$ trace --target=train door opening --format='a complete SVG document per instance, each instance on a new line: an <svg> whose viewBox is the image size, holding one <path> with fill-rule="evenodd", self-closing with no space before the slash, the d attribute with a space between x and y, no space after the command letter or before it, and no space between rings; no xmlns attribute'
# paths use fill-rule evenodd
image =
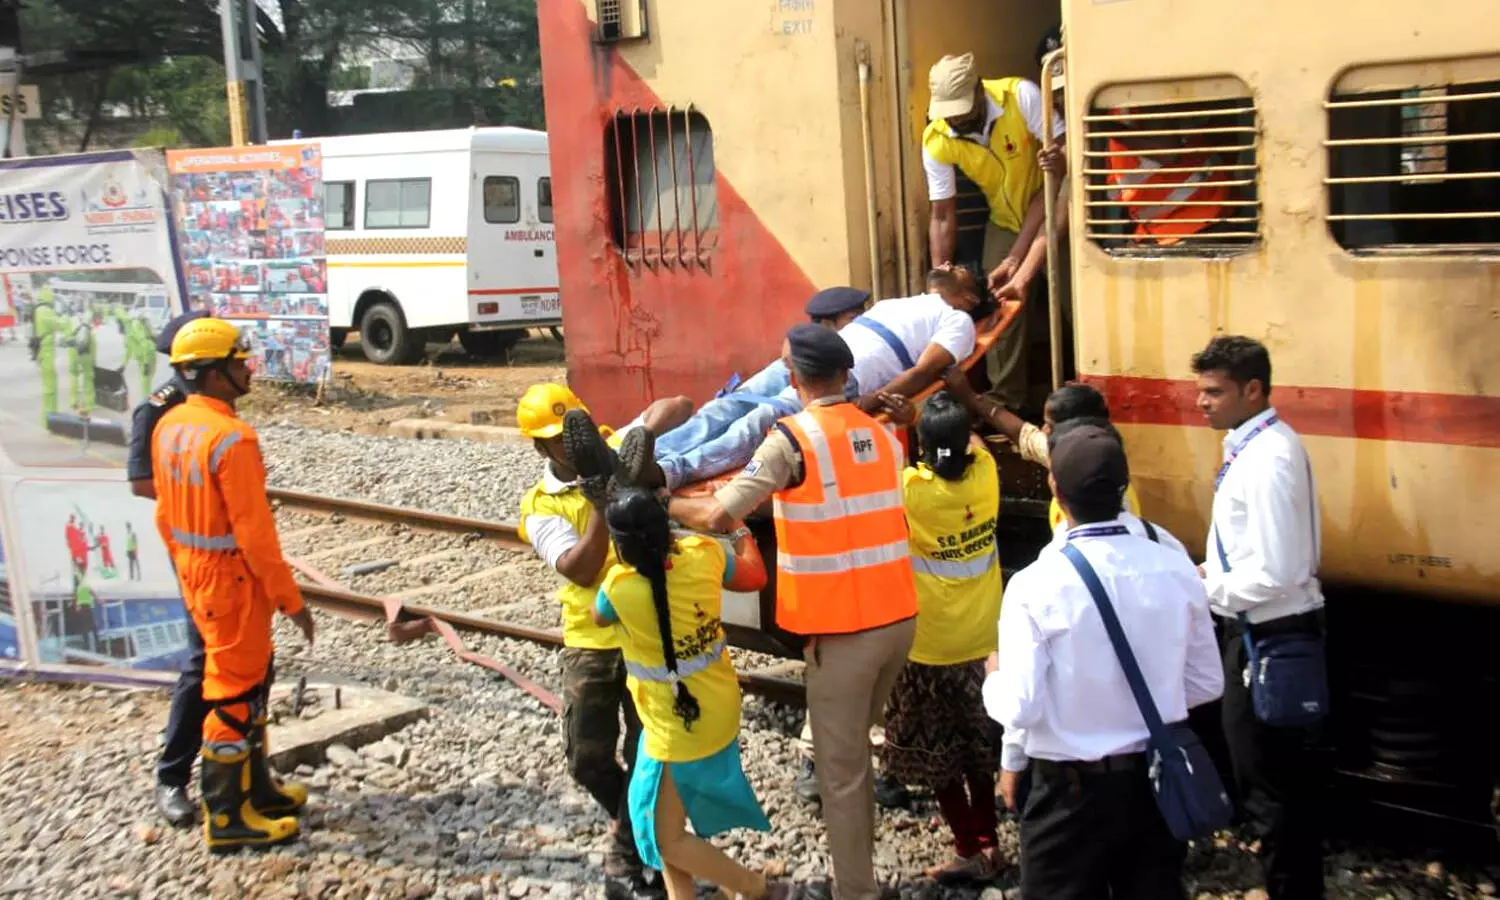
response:
<svg viewBox="0 0 1500 900"><path fill-rule="evenodd" d="M1018 77L1037 89L1041 83L1040 57L1050 37L1055 47L1062 15L1059 2L1032 3L1021 0L923 0L918 16L913 0L892 0L899 55L909 67L909 76L902 80L903 129L909 133L902 182L909 217L907 243L914 248L912 269L924 271L935 261L929 230L932 203L922 144L923 133L929 122L929 69L944 56L973 53L976 72L982 81ZM1018 412L1037 420L1053 381L1045 265L1026 286L1027 391ZM986 280L985 240L992 214L984 192L961 171L956 171L956 217L953 262L965 265ZM1063 315L1064 379L1072 378L1071 303L1067 297L1065 238L1061 240L1059 294ZM1003 165L1036 165L1033 148L1017 148L1017 154L1004 154ZM1058 78L1053 117L1060 127L1063 121L1062 78ZM1040 104L1033 104L1025 112L1032 131L1039 133ZM977 365L974 374L976 387L989 388L988 375ZM911 278L917 282L920 272L912 271Z"/></svg>
<svg viewBox="0 0 1500 900"><path fill-rule="evenodd" d="M904 140L901 182L907 214L907 245L913 247L909 287L921 290L920 277L936 261L930 236L931 192L921 137L929 123L930 70L943 56L971 53L980 80L1022 78L1033 102L1020 112L1032 136L1042 134L1041 58L1045 50L1055 49L1060 34L1061 6L1056 0L922 0L919 15L916 0L890 0L897 53L907 70L898 87ZM1028 563L1048 538L1047 509L1050 498L1043 468L1024 461L1005 440L993 442L1005 493L999 539L1007 572ZM1046 267L1043 263L1025 289L1026 376L1023 398L1012 411L1039 425L1044 403L1053 386ZM956 170L956 213L953 262L969 266L984 284L986 231L996 229L986 195L975 182ZM1071 315L1065 235L1057 241L1059 283L1055 289L1062 315L1063 381L1073 378ZM1038 141L997 155L1001 166L1037 166ZM1062 79L1057 77L1050 118L1063 127ZM979 362L970 373L971 382L981 391L991 387L987 365Z"/></svg>

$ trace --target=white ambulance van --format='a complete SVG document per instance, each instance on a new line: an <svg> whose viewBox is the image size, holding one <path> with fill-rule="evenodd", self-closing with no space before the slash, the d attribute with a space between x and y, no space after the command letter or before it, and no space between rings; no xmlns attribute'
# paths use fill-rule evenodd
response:
<svg viewBox="0 0 1500 900"><path fill-rule="evenodd" d="M462 129L322 138L328 298L332 344L337 348L350 331L358 331L365 357L379 364L407 364L420 361L426 342L446 342L456 335L470 354L502 354L531 328L561 325L547 133L508 126Z"/></svg>

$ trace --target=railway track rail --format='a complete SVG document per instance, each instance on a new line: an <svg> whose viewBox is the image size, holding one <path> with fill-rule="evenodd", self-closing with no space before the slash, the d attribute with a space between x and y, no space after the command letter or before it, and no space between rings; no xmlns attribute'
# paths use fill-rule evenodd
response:
<svg viewBox="0 0 1500 900"><path fill-rule="evenodd" d="M562 633L435 606L355 592L303 561L288 556L305 598L328 612L348 618L389 622L388 632L394 641L413 640L427 633L437 633L463 658L501 673L554 709L556 700L523 677L496 661L464 649L455 636L459 633L471 633L526 641L549 646L562 646ZM279 509L345 521L401 525L415 531L473 536L509 549L530 551L530 545L520 537L517 523L478 519L298 491L269 489L268 496ZM796 706L805 705L805 689L803 683L773 674L750 671L738 675L743 689L773 701Z"/></svg>

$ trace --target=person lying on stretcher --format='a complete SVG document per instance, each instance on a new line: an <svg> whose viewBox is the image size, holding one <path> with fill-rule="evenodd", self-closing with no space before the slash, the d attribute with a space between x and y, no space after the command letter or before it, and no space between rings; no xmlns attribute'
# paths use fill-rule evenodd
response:
<svg viewBox="0 0 1500 900"><path fill-rule="evenodd" d="M880 393L913 396L943 377L944 371L970 356L976 344L976 324L996 309L991 301L983 300L973 273L966 268L932 269L927 278L928 293L869 304L869 293L850 287L828 288L814 295L804 308L811 321L837 331L851 349L855 360L846 395L868 413L881 411ZM678 423L669 418L660 434L645 426L645 412L621 430L616 477L621 483L651 489L665 487L672 491L746 466L777 419L802 411L785 366L779 359L742 383L735 380L715 398ZM575 443L599 442L597 427L582 414L575 428ZM654 410L691 408L687 398L677 397L653 403ZM601 453L584 451L584 458L604 458Z"/></svg>

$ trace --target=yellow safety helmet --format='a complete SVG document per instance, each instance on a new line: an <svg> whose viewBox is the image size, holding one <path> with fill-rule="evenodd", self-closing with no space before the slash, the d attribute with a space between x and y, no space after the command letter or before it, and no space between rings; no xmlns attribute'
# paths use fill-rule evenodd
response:
<svg viewBox="0 0 1500 900"><path fill-rule="evenodd" d="M39 304L49 304L54 302L54 294L50 286L45 285L36 290L36 302Z"/></svg>
<svg viewBox="0 0 1500 900"><path fill-rule="evenodd" d="M172 366L216 362L232 358L243 359L250 357L250 348L248 342L233 325L222 319L207 317L193 320L182 327L172 341L169 359Z"/></svg>
<svg viewBox="0 0 1500 900"><path fill-rule="evenodd" d="M564 414L573 409L581 409L587 413L587 408L572 390L565 386L553 383L542 383L531 386L519 401L517 411L517 421L522 434L529 438L552 438L562 434Z"/></svg>

